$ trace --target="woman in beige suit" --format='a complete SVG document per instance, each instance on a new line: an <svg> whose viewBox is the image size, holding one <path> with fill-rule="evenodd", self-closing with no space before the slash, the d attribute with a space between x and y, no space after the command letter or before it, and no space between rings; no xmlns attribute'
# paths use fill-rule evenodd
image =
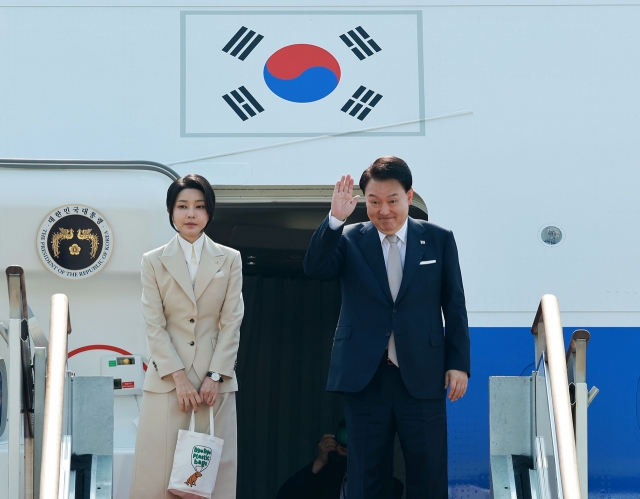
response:
<svg viewBox="0 0 640 499"><path fill-rule="evenodd" d="M196 412L195 431L209 432L209 406L213 407L215 418L215 435L225 440L213 499L234 499L236 494L237 447L236 400L237 382L234 374L243 312L241 258L238 251L215 243L203 233L213 218L215 195L208 181L199 175L191 174L176 180L167 191L167 208L171 224L178 233L168 244L142 255L142 307L151 354L144 384L144 392L139 420L131 495L130 499L152 499L177 497L167 491L179 429L188 429L192 410Z"/></svg>

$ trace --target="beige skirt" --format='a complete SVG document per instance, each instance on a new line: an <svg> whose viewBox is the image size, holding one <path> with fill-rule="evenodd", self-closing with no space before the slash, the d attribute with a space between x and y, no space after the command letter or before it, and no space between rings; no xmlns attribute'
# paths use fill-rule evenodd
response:
<svg viewBox="0 0 640 499"><path fill-rule="evenodd" d="M135 454L133 475L130 499L173 499L178 497L167 491L179 429L188 429L192 412L181 412L175 390L167 393L144 392L139 420ZM221 460L212 499L236 499L237 463L237 424L235 392L219 394L213 407L215 420L215 436L223 439L224 443ZM209 433L209 405L200 405L196 418L195 431Z"/></svg>

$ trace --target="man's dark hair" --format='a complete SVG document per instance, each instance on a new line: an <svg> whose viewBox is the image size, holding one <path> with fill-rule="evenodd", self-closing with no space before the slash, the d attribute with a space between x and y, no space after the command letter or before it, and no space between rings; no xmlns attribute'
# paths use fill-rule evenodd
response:
<svg viewBox="0 0 640 499"><path fill-rule="evenodd" d="M169 187L167 192L166 203L168 213L171 226L177 231L172 216L174 207L179 194L182 190L190 188L200 190L204 196L205 208L209 217L205 230L213 220L213 215L215 207L215 194L213 189L207 179L200 175L196 174L189 174L174 181Z"/></svg>
<svg viewBox="0 0 640 499"><path fill-rule="evenodd" d="M385 156L375 160L362 174L359 183L360 187L364 195L366 187L371 179L380 180L394 179L400 182L406 193L412 188L412 174L406 162L399 158L394 156Z"/></svg>

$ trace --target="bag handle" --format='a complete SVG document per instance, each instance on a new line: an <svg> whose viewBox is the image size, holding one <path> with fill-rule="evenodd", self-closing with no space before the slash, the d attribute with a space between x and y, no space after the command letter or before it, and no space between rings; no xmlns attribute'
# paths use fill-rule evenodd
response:
<svg viewBox="0 0 640 499"><path fill-rule="evenodd" d="M189 428L188 430L192 433L195 429L195 413L192 409L192 411Z"/></svg>
<svg viewBox="0 0 640 499"><path fill-rule="evenodd" d="M214 437L214 417L213 406L210 406L209 410L210 428L210 435ZM191 419L190 420L189 431L193 432L195 429L195 413L192 409Z"/></svg>
<svg viewBox="0 0 640 499"><path fill-rule="evenodd" d="M210 416L209 414L210 422L210 436L214 437L214 415L213 406L210 406Z"/></svg>

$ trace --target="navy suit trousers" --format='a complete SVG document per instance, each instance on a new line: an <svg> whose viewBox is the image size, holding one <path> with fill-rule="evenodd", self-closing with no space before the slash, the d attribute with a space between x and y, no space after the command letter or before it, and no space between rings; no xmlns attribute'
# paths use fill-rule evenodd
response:
<svg viewBox="0 0 640 499"><path fill-rule="evenodd" d="M395 434L398 434L406 465L406 482L405 487L407 499L446 499L448 495L446 399L419 399L412 396L405 387L398 367L388 364L386 353L372 380L363 390L353 393L345 393L345 410L348 438L348 472L347 495L348 499L389 499L393 497L393 458Z"/></svg>

